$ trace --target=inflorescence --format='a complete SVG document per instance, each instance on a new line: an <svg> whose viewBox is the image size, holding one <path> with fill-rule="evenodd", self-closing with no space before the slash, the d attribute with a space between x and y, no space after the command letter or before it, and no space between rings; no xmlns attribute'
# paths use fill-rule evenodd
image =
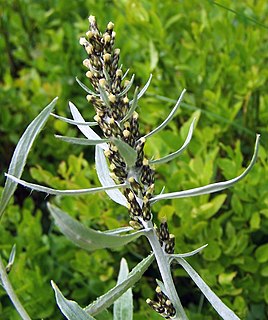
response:
<svg viewBox="0 0 268 320"><path fill-rule="evenodd" d="M83 45L89 57L83 61L83 65L88 69L86 76L89 80L94 90L87 95L87 101L94 106L96 113L94 119L98 124L102 131L105 138L114 138L119 139L127 144L137 152L137 156L136 161L133 167L129 168L123 157L121 156L117 147L111 140L108 144L110 148L103 152L108 159L110 164L111 176L116 183L127 183L128 187L124 189L124 195L128 202L128 209L130 217L130 225L135 229L141 229L145 228L148 222L152 220L151 206L149 200L153 196L154 190L154 171L144 153L145 138L141 136L139 129L138 118L138 114L135 110L130 114L130 110L134 99L131 101L128 97L128 92L133 83L125 79L127 72L123 75L122 68L119 64L120 49L114 48L115 38L114 24L109 22L104 33L100 32L94 16L90 16L89 19L90 26L86 36L80 39L80 44ZM151 307L167 319L175 315L175 310L171 302L165 294L157 288L157 294L158 302L147 301ZM166 222L161 222L159 229L155 227L158 235L159 241L164 251L169 254L174 253L175 239L174 235L169 234L168 227Z"/></svg>

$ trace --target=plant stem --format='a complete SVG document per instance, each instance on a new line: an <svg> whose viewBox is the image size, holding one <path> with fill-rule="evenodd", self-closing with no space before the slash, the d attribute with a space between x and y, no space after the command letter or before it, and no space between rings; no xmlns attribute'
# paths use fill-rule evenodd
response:
<svg viewBox="0 0 268 320"><path fill-rule="evenodd" d="M183 308L179 297L176 290L172 276L168 259L168 256L164 252L160 245L158 237L151 221L149 221L147 227L151 229L146 236L148 239L153 250L164 285L165 287L167 297L168 296L176 310L176 316L171 319L175 320L188 320L187 316Z"/></svg>
<svg viewBox="0 0 268 320"><path fill-rule="evenodd" d="M13 304L17 311L20 315L23 320L31 320L31 319L19 300L9 280L3 263L1 257L0 258L0 278L2 282L4 288Z"/></svg>

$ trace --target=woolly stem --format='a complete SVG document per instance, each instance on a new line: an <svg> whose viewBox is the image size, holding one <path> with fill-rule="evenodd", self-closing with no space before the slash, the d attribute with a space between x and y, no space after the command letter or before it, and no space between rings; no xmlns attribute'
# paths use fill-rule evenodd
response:
<svg viewBox="0 0 268 320"><path fill-rule="evenodd" d="M172 276L168 259L168 257L165 253L160 245L158 237L151 221L147 222L147 227L151 229L146 236L147 237L155 256L161 277L165 287L166 292L165 292L171 301L176 310L176 315L171 319L176 320L186 320L188 319L182 305L179 297L176 290Z"/></svg>

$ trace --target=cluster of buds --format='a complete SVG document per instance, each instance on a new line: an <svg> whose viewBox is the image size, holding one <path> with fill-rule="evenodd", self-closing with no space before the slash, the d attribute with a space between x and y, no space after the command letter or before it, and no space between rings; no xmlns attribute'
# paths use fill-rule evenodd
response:
<svg viewBox="0 0 268 320"><path fill-rule="evenodd" d="M111 177L118 183L129 183L129 188L124 189L124 195L128 202L129 215L131 219L130 224L137 229L143 228L146 221L150 221L152 217L149 199L152 197L154 189L154 170L150 167L149 162L145 157L143 149L146 140L140 136L138 121L138 114L135 110L130 116L127 116L133 102L128 99L128 92L131 86L130 81L126 80L118 63L119 61L120 50L114 47L115 37L114 26L112 22L109 22L103 35L98 27L94 16L90 16L89 19L90 26L85 38L80 38L80 44L84 46L89 57L82 62L87 68L86 76L89 80L94 90L87 95L87 99L94 107L96 112L95 121L97 122L106 138L114 138L119 139L130 146L137 152L137 156L135 164L133 168L128 168L123 158L120 154L117 147L112 142L108 143L110 149L105 151L105 155L108 159L110 163Z"/></svg>
<svg viewBox="0 0 268 320"><path fill-rule="evenodd" d="M156 295L157 301L152 301L151 299L147 299L146 301L148 305L163 317L166 319L170 319L175 316L176 312L176 311L172 303L166 295L162 292L160 287L158 285L155 291L156 291Z"/></svg>
<svg viewBox="0 0 268 320"><path fill-rule="evenodd" d="M168 226L166 221L161 221L159 229L156 227L155 227L157 232L160 244L164 249L166 253L171 254L175 253L174 252L175 244L175 237L174 235L169 233Z"/></svg>
<svg viewBox="0 0 268 320"><path fill-rule="evenodd" d="M126 80L118 63L119 61L120 49L114 48L115 38L114 26L112 22L108 23L106 30L103 34L100 32L94 16L89 17L90 26L85 38L80 38L80 44L84 46L89 57L82 62L87 68L86 77L89 79L94 91L88 90L87 100L93 105L96 112L95 120L98 124L103 133L104 137L110 140L108 144L109 148L104 153L110 164L110 175L116 183L125 183L128 187L124 189L123 193L128 203L128 208L130 219L130 225L135 229L140 229L145 228L152 219L150 200L153 196L154 192L154 171L144 153L144 147L146 139L140 135L138 121L138 114L133 106L138 100L138 94L137 87L132 102L127 96L133 82L134 77L130 81ZM167 296L157 286L156 291L157 301L152 301L148 298L147 302L151 307L165 318L170 319L176 314L176 310ZM169 254L174 253L175 239L174 235L170 234L168 230L167 222L164 221L156 231L160 244L165 252ZM114 143L115 139L119 139L136 151L136 158L131 168L120 153L118 148Z"/></svg>

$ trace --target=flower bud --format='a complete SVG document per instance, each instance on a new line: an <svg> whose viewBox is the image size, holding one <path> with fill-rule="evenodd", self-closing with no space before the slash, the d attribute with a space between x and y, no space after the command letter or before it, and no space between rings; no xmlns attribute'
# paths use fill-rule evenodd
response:
<svg viewBox="0 0 268 320"><path fill-rule="evenodd" d="M81 37L79 41L80 45L84 45L88 44L88 42L85 37Z"/></svg>
<svg viewBox="0 0 268 320"><path fill-rule="evenodd" d="M83 61L83 65L87 67L88 68L90 68L91 64L89 59L84 59Z"/></svg>
<svg viewBox="0 0 268 320"><path fill-rule="evenodd" d="M112 30L114 27L114 23L113 23L110 21L107 26L108 31L109 30Z"/></svg>
<svg viewBox="0 0 268 320"><path fill-rule="evenodd" d="M91 15L90 15L88 19L90 24L95 24L96 23L96 19L95 16Z"/></svg>

